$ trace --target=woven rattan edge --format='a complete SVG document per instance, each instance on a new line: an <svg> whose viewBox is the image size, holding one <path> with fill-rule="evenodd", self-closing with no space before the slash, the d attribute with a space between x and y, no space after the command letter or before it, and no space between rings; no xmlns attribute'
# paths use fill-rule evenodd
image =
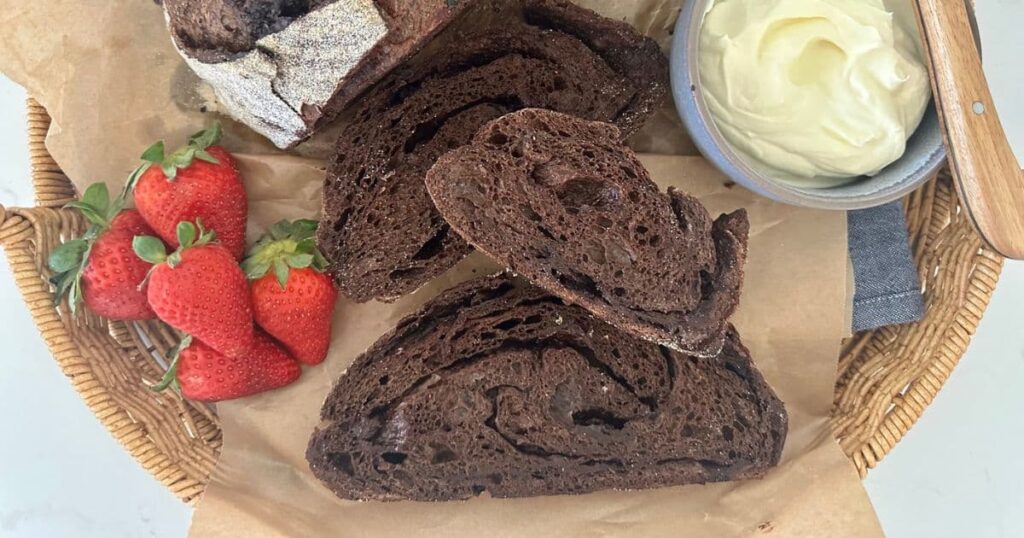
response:
<svg viewBox="0 0 1024 538"><path fill-rule="evenodd" d="M963 356L995 289L1002 269L1003 259L983 243L961 210L951 178L945 170L940 176L905 199L913 252L925 296L926 312L924 319L914 324L885 328L859 334L848 343L839 363L832 424L837 440L862 477L888 454L920 418L948 379Z"/></svg>
<svg viewBox="0 0 1024 538"><path fill-rule="evenodd" d="M147 388L160 374L160 354L172 344L166 336L157 334L148 326L115 322L109 323L89 314L70 317L65 305L55 305L46 260L49 252L64 238L79 235L86 225L77 211L58 209L75 196L75 190L45 150L44 138L49 127L49 117L39 104L29 99L29 134L37 208L0 208L0 241L16 285L30 314L52 356L89 409L134 459L181 500L191 504L198 500L216 463L221 444L221 435L215 415L204 408L183 400L174 392L154 393ZM128 346L124 341L124 335L146 333L147 346L138 337Z"/></svg>

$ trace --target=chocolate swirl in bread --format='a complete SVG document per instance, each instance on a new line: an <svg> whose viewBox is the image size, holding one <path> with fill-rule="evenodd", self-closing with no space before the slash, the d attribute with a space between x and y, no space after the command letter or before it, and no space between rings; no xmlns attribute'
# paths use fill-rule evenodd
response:
<svg viewBox="0 0 1024 538"><path fill-rule="evenodd" d="M735 331L730 328L723 352L713 357L688 356L630 336L544 291L500 276L472 281L445 292L376 343L349 368L330 393L321 412L322 423L310 440L306 455L313 473L340 497L347 499L441 501L471 498L486 491L495 498L584 493L604 489L639 489L759 477L779 461L787 431L787 414L752 362Z"/></svg>

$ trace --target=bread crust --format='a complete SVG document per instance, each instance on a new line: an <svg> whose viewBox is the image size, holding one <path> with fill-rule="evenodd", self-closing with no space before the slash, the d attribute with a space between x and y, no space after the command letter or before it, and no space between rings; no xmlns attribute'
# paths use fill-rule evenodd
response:
<svg viewBox="0 0 1024 538"><path fill-rule="evenodd" d="M164 0L168 23L176 48L196 74L212 86L224 110L282 148L292 148L334 118L358 96L423 47L475 1L470 0Z"/></svg>

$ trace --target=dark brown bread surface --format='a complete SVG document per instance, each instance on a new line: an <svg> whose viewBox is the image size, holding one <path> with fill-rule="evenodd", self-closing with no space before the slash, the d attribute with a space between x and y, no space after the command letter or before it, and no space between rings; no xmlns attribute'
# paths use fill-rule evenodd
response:
<svg viewBox="0 0 1024 538"><path fill-rule="evenodd" d="M738 303L746 254L748 224L744 210L712 220L698 200L675 190L661 193L633 152L621 143L618 130L610 124L591 122L548 111L530 109L507 115L483 127L472 143L443 156L428 174L427 186L439 210L450 225L470 243L546 289L633 334L689 353L715 355L721 347L727 322Z"/></svg>
<svg viewBox="0 0 1024 538"><path fill-rule="evenodd" d="M630 336L542 290L500 276L476 280L445 292L372 346L341 377L323 405L321 425L312 436L306 453L313 474L344 499L440 501L472 498L485 492L496 498L585 493L605 489L640 489L760 477L779 461L787 433L786 410L751 361L736 332L730 328L723 352L710 358L688 356Z"/></svg>
<svg viewBox="0 0 1024 538"><path fill-rule="evenodd" d="M667 86L667 62L655 44L627 26L558 0L528 0L502 3L503 7L476 10L472 33L449 36L450 44L428 52L432 60L395 76L366 96L341 136L325 185L323 219L318 240L344 293L358 301L394 299L412 291L447 270L471 250L453 233L437 212L422 182L427 172L439 156L470 141L480 127L503 114L526 107L550 108L579 116L617 123L626 135L635 131L664 97Z"/></svg>

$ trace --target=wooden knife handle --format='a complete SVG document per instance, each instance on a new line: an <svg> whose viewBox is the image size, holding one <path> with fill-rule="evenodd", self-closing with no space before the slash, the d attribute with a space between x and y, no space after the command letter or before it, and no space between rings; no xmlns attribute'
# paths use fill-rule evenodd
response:
<svg viewBox="0 0 1024 538"><path fill-rule="evenodd" d="M918 19L930 65L932 84L947 147L951 170L967 213L982 236L994 250L1009 258L1024 259L1024 175L1012 151L996 111L984 73L964 0L915 0Z"/></svg>

